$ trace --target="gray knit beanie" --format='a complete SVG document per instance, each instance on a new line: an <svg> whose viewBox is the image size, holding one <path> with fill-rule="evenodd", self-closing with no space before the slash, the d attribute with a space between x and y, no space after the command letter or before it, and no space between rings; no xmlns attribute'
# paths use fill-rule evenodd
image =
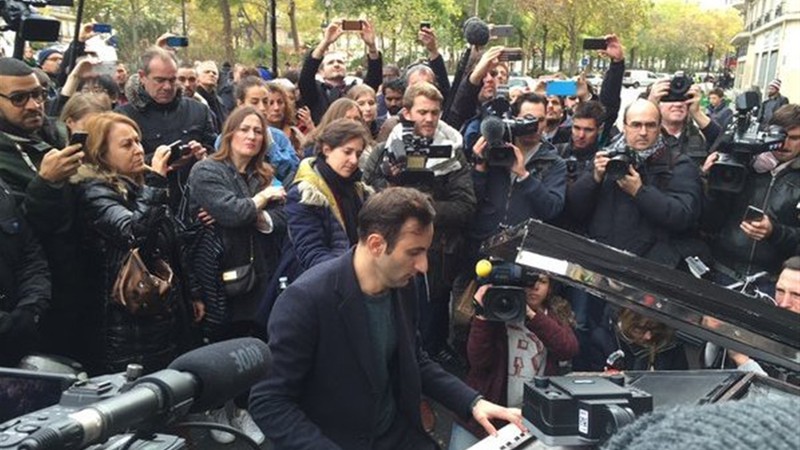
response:
<svg viewBox="0 0 800 450"><path fill-rule="evenodd" d="M763 395L755 398L700 406L681 406L671 409L657 410L638 419L615 434L603 448L607 450L693 450L698 449L741 450L800 450L800 398L774 395Z"/></svg>

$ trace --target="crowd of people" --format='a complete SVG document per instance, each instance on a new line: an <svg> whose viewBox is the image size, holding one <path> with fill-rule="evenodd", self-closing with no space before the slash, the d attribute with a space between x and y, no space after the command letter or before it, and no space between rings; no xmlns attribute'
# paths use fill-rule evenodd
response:
<svg viewBox="0 0 800 450"><path fill-rule="evenodd" d="M371 23L364 21L358 34L366 47L364 83L346 84L350 61L334 48L344 32L341 22L330 23L300 69L266 81L255 68L186 61L162 40L130 64L119 63L113 76L96 74L96 60L82 44L93 35L89 24L65 54L51 49L39 51L38 69L14 58L0 58L0 359L0 366L14 366L31 351L67 356L81 363L91 375L123 371L129 363L142 364L148 373L164 368L179 353L206 343L252 335L270 342L275 371L246 398L239 398L209 413L213 420L239 428L259 442L268 437L282 448L434 448L421 426L419 400L424 393L463 417L454 427L451 449L462 449L494 430L493 418L519 423L523 383L535 376L606 368L610 354L623 349L627 369L687 369L683 344L667 326L542 275L526 287L527 313L518 323L488 322L476 307L465 339L454 336L451 315L460 297L481 306L487 286L477 287L473 270L482 240L534 218L675 269L688 271L686 258L697 256L711 268L708 281L726 285L746 279L783 310L800 314L800 105L780 96L780 80L774 80L756 118L784 140L780 149L747 156L740 186L734 191L714 187L715 164L731 157L724 135L734 117L722 90L711 90L708 114L699 106L704 93L694 85L683 99L670 98L670 80L659 81L624 109L622 127L617 128L626 52L616 35L607 36L608 69L599 92L579 77L575 96L548 95L543 90L504 92L510 69L500 46L473 49L463 74L451 83L432 28L422 27L418 36L429 57L402 70L383 61ZM744 355L729 351L730 364L764 373L770 369ZM434 363L467 369L466 385ZM218 442L232 442L233 434L212 431Z"/></svg>

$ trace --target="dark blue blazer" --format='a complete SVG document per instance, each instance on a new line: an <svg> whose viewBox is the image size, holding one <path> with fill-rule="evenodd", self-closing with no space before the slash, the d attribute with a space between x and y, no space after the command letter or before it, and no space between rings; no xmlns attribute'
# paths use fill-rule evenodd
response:
<svg viewBox="0 0 800 450"><path fill-rule="evenodd" d="M378 392L364 296L358 284L353 265L353 250L334 259L314 266L294 282L277 300L269 321L270 348L273 356L273 368L268 377L252 389L250 400L250 411L258 425L278 449L372 449L378 413ZM397 345L391 376L398 414L403 414L412 425L422 432L420 409L421 394L429 396L464 418L471 415L470 406L478 393L431 361L421 348L417 332L417 294L414 282L405 287L392 291Z"/></svg>

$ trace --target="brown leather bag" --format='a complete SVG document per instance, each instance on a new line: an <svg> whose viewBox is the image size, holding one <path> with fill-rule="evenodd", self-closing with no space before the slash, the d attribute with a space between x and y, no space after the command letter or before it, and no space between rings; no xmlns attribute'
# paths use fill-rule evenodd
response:
<svg viewBox="0 0 800 450"><path fill-rule="evenodd" d="M140 256L138 248L132 248L128 254L120 269L112 289L112 300L125 308L131 315L151 315L163 313L169 310L167 302L172 283L173 273L168 263L160 259L156 259L154 263L155 267L152 274Z"/></svg>

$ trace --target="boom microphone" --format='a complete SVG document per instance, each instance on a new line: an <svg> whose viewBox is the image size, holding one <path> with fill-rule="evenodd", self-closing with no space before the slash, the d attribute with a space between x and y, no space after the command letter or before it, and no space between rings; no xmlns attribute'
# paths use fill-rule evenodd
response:
<svg viewBox="0 0 800 450"><path fill-rule="evenodd" d="M502 120L493 116L487 116L481 121L480 132L487 142L490 148L491 147L503 142L506 126Z"/></svg>
<svg viewBox="0 0 800 450"><path fill-rule="evenodd" d="M463 27L465 40L471 45L479 46L484 46L489 42L490 33L488 25L478 17L471 17L465 21Z"/></svg>
<svg viewBox="0 0 800 450"><path fill-rule="evenodd" d="M197 349L178 357L168 368L144 377L133 383L128 390L114 397L100 401L68 415L65 419L43 427L21 442L18 448L30 450L55 449L80 449L92 444L103 442L112 436L133 429L156 429L172 423L189 412L217 407L247 389L267 375L271 360L270 348L263 342L254 338L242 338L222 342Z"/></svg>

